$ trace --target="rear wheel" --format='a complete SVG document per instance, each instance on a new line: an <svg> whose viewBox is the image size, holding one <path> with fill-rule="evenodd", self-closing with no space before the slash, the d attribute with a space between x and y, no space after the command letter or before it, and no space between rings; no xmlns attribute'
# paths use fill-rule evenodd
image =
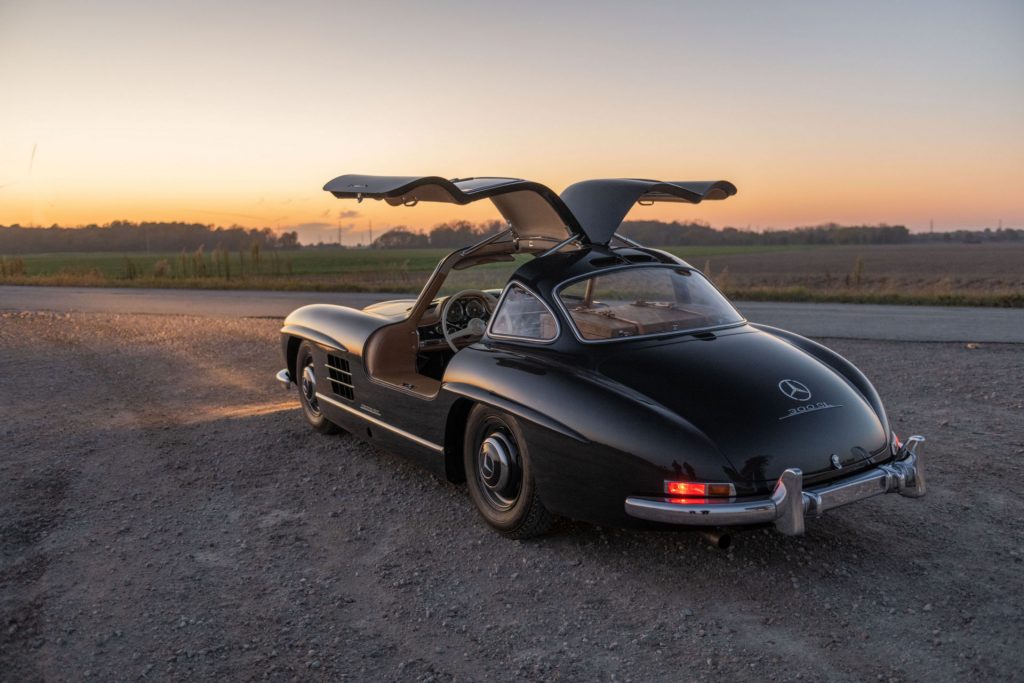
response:
<svg viewBox="0 0 1024 683"><path fill-rule="evenodd" d="M296 362L296 382L299 392L299 397L305 418L312 428L318 432L325 434L335 433L341 430L336 425L329 421L323 413L316 392L316 373L313 358L313 349L309 341L304 341L298 351Z"/></svg>
<svg viewBox="0 0 1024 683"><path fill-rule="evenodd" d="M521 539L538 536L546 532L552 525L554 518L543 505L536 493L529 454L522 431L513 417L487 406L477 405L471 411L467 420L463 452L469 494L478 510L489 525L510 538Z"/></svg>

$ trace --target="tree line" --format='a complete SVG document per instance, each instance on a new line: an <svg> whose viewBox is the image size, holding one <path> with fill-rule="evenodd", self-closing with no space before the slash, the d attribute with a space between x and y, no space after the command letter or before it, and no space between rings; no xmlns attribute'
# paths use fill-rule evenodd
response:
<svg viewBox="0 0 1024 683"><path fill-rule="evenodd" d="M642 244L653 246L734 245L817 245L898 244L917 242L957 242L1024 241L1024 230L1008 228L932 233L912 233L903 225L845 226L833 223L787 229L759 231L743 230L731 227L716 229L705 223L697 222L625 221L619 229L619 234ZM394 228L375 239L372 247L386 249L437 248L459 248L496 233L505 228L503 223L496 221L476 225L463 221L452 223L443 223L426 232L414 232L405 227Z"/></svg>
<svg viewBox="0 0 1024 683"><path fill-rule="evenodd" d="M252 250L254 245L264 250L297 248L298 236L295 231L278 233L268 227L259 229L234 226L226 228L194 223L172 222L142 222L116 221L109 224L70 228L54 225L48 228L28 228L17 225L0 226L0 253L104 252L187 251L222 249L228 251Z"/></svg>
<svg viewBox="0 0 1024 683"><path fill-rule="evenodd" d="M218 227L196 223L115 221L109 224L68 228L55 225L48 228L27 228L16 225L0 228L0 254L65 252L112 252L223 251L292 249L301 247L296 231L279 233L270 228ZM1024 230L1011 228L921 233L912 233L903 225L845 226L832 223L787 229L756 231L726 227L718 230L703 222L625 221L618 233L641 243L652 246L729 245L876 244L899 244L915 242L955 242L962 243L1024 241ZM371 246L378 249L460 248L501 231L506 225L497 220L480 223L465 221L444 222L427 231L414 231L404 226L391 229L375 239Z"/></svg>
<svg viewBox="0 0 1024 683"><path fill-rule="evenodd" d="M656 246L731 245L875 244L899 244L911 241L911 232L903 225L845 226L832 223L822 225L763 231L742 230L732 227L716 229L703 222L686 223L653 221L627 221L619 228L619 233L640 243Z"/></svg>
<svg viewBox="0 0 1024 683"><path fill-rule="evenodd" d="M505 230L506 225L500 221L495 220L477 224L467 221L458 221L441 223L427 232L414 232L404 226L394 228L380 235L371 245L375 248L391 249L436 248L458 249Z"/></svg>

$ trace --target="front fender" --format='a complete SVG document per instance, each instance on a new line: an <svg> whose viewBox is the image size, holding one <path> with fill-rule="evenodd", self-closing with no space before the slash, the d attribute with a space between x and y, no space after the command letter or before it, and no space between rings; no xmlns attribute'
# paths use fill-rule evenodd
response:
<svg viewBox="0 0 1024 683"><path fill-rule="evenodd" d="M324 304L315 304L299 308L288 315L281 330L281 334L309 340L322 345L360 356L367 338L380 327L392 323L392 320L370 313L348 307Z"/></svg>
<svg viewBox="0 0 1024 683"><path fill-rule="evenodd" d="M348 351L345 346L334 338L316 329L302 325L294 324L286 324L280 329L281 334L287 337L303 339L308 340L321 345L334 348L341 351Z"/></svg>

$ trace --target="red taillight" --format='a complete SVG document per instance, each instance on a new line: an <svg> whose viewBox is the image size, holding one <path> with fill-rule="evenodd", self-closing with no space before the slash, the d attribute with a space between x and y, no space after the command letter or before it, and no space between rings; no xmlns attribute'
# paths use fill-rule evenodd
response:
<svg viewBox="0 0 1024 683"><path fill-rule="evenodd" d="M666 482L666 493L673 496L707 497L706 485L702 483L688 482Z"/></svg>
<svg viewBox="0 0 1024 683"><path fill-rule="evenodd" d="M671 502L684 504L691 503L698 503L707 498L731 497L735 495L735 489L732 484L665 481L665 492L668 496L681 497L677 499L671 499Z"/></svg>

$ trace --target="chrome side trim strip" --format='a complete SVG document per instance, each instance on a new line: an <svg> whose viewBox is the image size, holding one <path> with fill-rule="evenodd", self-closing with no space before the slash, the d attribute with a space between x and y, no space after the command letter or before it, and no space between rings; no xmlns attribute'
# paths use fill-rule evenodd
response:
<svg viewBox="0 0 1024 683"><path fill-rule="evenodd" d="M424 447L439 453L443 453L443 447L439 445L410 433L365 413L359 411L347 405L341 403L323 394L317 392L316 397L320 400L361 418L379 427L387 430L397 435L405 438Z"/></svg>

